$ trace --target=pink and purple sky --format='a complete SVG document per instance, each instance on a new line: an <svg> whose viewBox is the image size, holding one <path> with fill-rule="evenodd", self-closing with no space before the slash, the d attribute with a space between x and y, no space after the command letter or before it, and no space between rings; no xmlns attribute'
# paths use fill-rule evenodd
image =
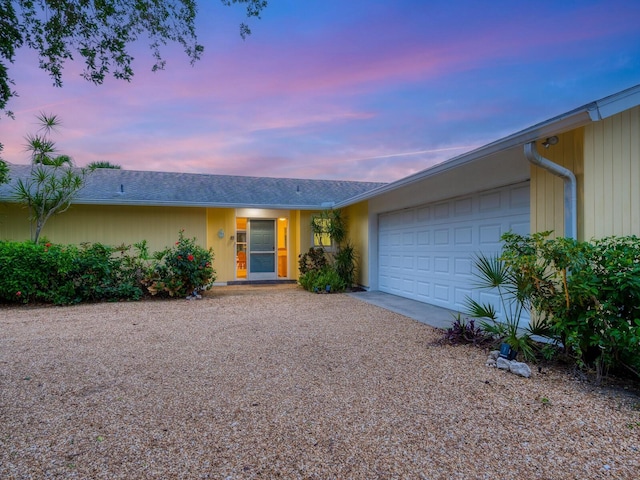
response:
<svg viewBox="0 0 640 480"><path fill-rule="evenodd" d="M54 138L61 153L70 155L79 166L104 159L128 169L261 176L375 181L390 182L592 101L640 83L640 0L495 0L483 3L476 0L325 0L319 1L271 0L261 19L248 22L254 33L243 42L238 27L244 16L242 7L225 7L215 0L201 4L198 23L199 42L205 46L203 58L192 67L178 45L164 48L166 70L151 73L152 55L144 43L135 48L134 78L131 83L111 79L97 87L80 78L81 65L66 64L63 88L55 88L32 52L21 50L9 72L20 96L9 103L17 119L0 119L0 141L6 147L1 157L12 163L28 164L24 136L37 130L36 115L40 112L58 114L63 124Z"/></svg>

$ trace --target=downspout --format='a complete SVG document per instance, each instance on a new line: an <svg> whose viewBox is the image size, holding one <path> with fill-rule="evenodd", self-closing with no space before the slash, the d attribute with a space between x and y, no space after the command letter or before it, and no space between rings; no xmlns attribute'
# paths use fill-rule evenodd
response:
<svg viewBox="0 0 640 480"><path fill-rule="evenodd" d="M574 173L568 169L555 163L550 160L539 155L535 141L525 144L524 149L525 156L531 163L536 165L563 179L564 183L564 197L565 237L571 238L577 240L577 182Z"/></svg>

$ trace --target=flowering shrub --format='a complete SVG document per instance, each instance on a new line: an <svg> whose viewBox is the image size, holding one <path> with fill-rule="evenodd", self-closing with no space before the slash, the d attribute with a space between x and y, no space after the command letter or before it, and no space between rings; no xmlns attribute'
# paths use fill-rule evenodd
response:
<svg viewBox="0 0 640 480"><path fill-rule="evenodd" d="M150 273L143 281L152 295L185 296L195 292L209 289L215 280L216 273L212 266L214 256L212 248L208 250L196 245L196 238L189 239L184 237L184 233L182 229L179 233L179 239L172 248L168 248L154 255L155 261Z"/></svg>

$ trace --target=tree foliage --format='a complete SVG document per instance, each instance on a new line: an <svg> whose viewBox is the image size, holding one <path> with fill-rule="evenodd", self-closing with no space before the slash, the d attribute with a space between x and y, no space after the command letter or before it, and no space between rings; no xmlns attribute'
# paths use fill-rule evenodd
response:
<svg viewBox="0 0 640 480"><path fill-rule="evenodd" d="M55 143L50 137L51 132L55 130L60 123L57 116L41 113L37 116L41 126L39 133L26 135L27 149L31 158L31 171L28 179L18 179L13 189L14 195L17 201L24 204L30 211L30 220L32 224L32 240L37 243L44 225L52 215L65 212L70 206L73 198L85 183L86 170L74 168L71 158L66 155L58 155Z"/></svg>
<svg viewBox="0 0 640 480"><path fill-rule="evenodd" d="M89 170L93 170L101 168L102 169L121 169L121 166L116 164L112 164L111 162L107 161L95 161L88 164L87 167Z"/></svg>
<svg viewBox="0 0 640 480"><path fill-rule="evenodd" d="M6 163L0 158L0 185L9 181L9 169ZM0 153L2 149L2 148L1 144L0 147Z"/></svg>
<svg viewBox="0 0 640 480"><path fill-rule="evenodd" d="M196 0L137 0L133 2L126 0L0 0L0 110L12 115L7 109L7 103L16 93L13 89L13 82L8 73L8 65L13 62L18 48L25 46L38 52L40 68L48 72L55 86L63 86L62 78L65 62L80 58L84 64L83 77L94 84L102 84L107 76L128 81L133 77L131 45L147 37L154 62L152 70L162 69L166 65L161 53L161 48L168 43L178 43L193 63L200 58L204 48L198 41L195 28L197 5ZM223 5L244 4L248 18L258 17L267 5L266 0L221 0ZM244 38L252 32L243 22L240 26L240 35Z"/></svg>

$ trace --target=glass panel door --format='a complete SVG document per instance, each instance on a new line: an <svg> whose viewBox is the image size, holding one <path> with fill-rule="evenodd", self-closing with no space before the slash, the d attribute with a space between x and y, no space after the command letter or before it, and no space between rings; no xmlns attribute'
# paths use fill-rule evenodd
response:
<svg viewBox="0 0 640 480"><path fill-rule="evenodd" d="M236 218L236 278L241 279L247 279L247 218Z"/></svg>
<svg viewBox="0 0 640 480"><path fill-rule="evenodd" d="M248 280L276 279L276 241L275 220L250 219L248 229L249 243Z"/></svg>

